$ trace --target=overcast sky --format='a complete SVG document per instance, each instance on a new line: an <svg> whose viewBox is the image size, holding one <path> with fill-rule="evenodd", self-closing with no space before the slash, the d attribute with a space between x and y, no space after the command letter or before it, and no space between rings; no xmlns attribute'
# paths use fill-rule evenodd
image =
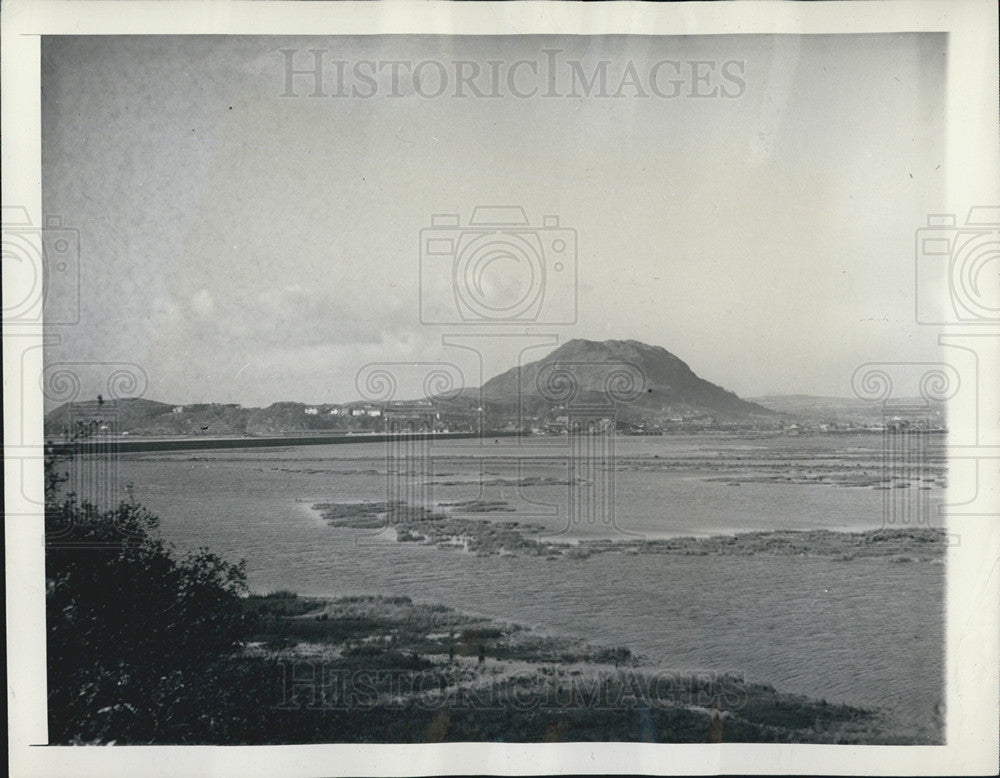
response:
<svg viewBox="0 0 1000 778"><path fill-rule="evenodd" d="M863 361L937 359L936 332L913 324L913 232L942 207L945 36L868 35L864 36L375 38L145 37L43 39L43 210L81 231L81 312L79 325L51 329L63 339L48 361L137 362L150 377L146 397L172 402L219 401L261 406L280 400L327 402L356 399L355 373L369 362L428 362L456 357L441 336L477 331L487 374L515 365L527 335L642 340L674 352L703 377L745 396L775 393L850 395L850 374ZM576 231L577 253L557 276L551 255L535 321L478 329L466 320L439 326L421 322L421 233L434 213L459 213L464 225L475 206L522 205L533 227L551 214ZM608 96L545 97L547 67L554 61L554 91L569 95L575 60L587 78L608 59ZM448 262L426 258L424 306L456 306ZM297 76L287 97L284 49L294 49L293 67L306 70L321 49L325 92L346 91L347 97L312 97L312 76ZM478 91L500 97L453 96L462 60L479 63ZM401 61L396 85L388 64L371 83L353 75L359 62ZM418 91L433 96L442 71L449 83L440 98L414 93L412 66L425 60ZM549 324L576 295L577 324Z"/></svg>

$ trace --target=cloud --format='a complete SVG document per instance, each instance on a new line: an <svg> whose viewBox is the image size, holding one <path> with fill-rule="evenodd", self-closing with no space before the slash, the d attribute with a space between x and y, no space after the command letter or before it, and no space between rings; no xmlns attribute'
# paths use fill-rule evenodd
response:
<svg viewBox="0 0 1000 778"><path fill-rule="evenodd" d="M377 344L392 340L405 340L416 324L415 306L405 304L401 298L373 289L374 280L364 289L324 281L311 288L298 284L252 291L234 287L228 293L218 290L214 294L203 287L191 295L183 305L170 302L160 307L162 334L169 336L171 329L184 338L194 337L203 343L229 347L250 346L260 349Z"/></svg>
<svg viewBox="0 0 1000 778"><path fill-rule="evenodd" d="M214 316L215 310L214 300L210 292L206 289L202 288L191 297L190 304L191 309L194 315L200 319L210 319Z"/></svg>

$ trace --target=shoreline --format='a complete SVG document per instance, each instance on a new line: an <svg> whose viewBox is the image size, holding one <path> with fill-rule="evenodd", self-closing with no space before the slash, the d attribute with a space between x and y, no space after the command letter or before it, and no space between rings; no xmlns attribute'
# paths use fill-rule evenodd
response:
<svg viewBox="0 0 1000 778"><path fill-rule="evenodd" d="M882 570L893 580L942 576L950 539L943 529L898 529L888 528L858 531L818 530L782 530L717 534L704 537L683 536L662 540L587 540L574 544L556 543L562 553L554 557L532 547L503 554L497 547L483 554L473 550L453 555L477 567L476 557L509 558L515 569L537 565L533 560L557 565L552 574L586 575L584 565L595 565L602 573L617 564L641 564L646 570L662 570L669 583L674 558L684 558L683 571L699 570L711 576L713 570L730 571L749 562L762 575L784 575L806 561L820 565L835 585L841 576L872 575L872 570ZM793 694L815 695L828 694L839 703L864 707L874 704L891 723L886 726L919 742L934 735L931 710L936 698L920 700L920 714L907 712L918 708L897 708L877 694L873 700L861 691L846 694L838 681L831 686L791 683L781 673L774 675L757 659L754 681L770 683ZM591 636L601 634L599 640L616 642L621 639L613 633L575 630L563 623L552 624L508 606L485 613L526 625L534 634ZM396 527L382 524L378 543L391 558L393 544L408 541L421 559L431 560L435 554L453 552L462 548L452 543L394 539ZM443 603L467 613L476 612L474 599L449 597L439 592L423 594L419 602ZM346 593L361 595L376 593L385 597L395 593L417 596L416 590L402 584L392 588L349 587ZM670 662L672 651L662 652L662 646L627 639L631 651L649 652L659 662ZM672 608L700 601L686 588L679 589ZM324 600L341 595L337 589L310 589L310 596ZM730 651L729 665L745 667L738 654ZM339 526L335 542L351 534L349 527ZM921 689L933 690L938 682L929 678ZM309 505L310 513L322 522L320 511ZM508 570L506 563L497 568L493 564L484 569ZM681 654L691 659L692 650L684 647ZM348 525L351 503L340 505L348 511ZM933 663L926 668L936 678Z"/></svg>
<svg viewBox="0 0 1000 778"><path fill-rule="evenodd" d="M336 445L352 443L382 443L397 440L460 440L516 437L522 433L507 430L476 433L398 433L287 435L268 437L169 437L137 439L107 436L82 440L75 443L53 441L45 443L56 456L68 456L77 453L85 453L92 447L101 452L117 454L253 448L273 448L316 445Z"/></svg>
<svg viewBox="0 0 1000 778"><path fill-rule="evenodd" d="M244 608L258 620L258 629L244 649L244 659L272 663L283 669L282 706L291 718L301 717L339 727L334 742L416 742L469 740L501 723L505 738L517 743L545 740L589 740L679 742L771 742L893 744L944 741L940 731L929 741L892 731L888 718L880 709L834 703L779 691L766 683L747 681L740 673L661 667L621 646L595 646L582 639L540 634L527 627L461 612L443 605L415 603L407 596L300 597L292 592L281 591L245 597ZM392 740L374 738L367 728L374 721Z"/></svg>
<svg viewBox="0 0 1000 778"><path fill-rule="evenodd" d="M460 550L480 556L507 556L521 554L549 559L585 559L594 554L609 553L714 556L810 556L833 557L845 561L861 557L885 557L897 562L942 562L950 539L944 527L885 527L854 532L825 529L751 531L700 536L684 535L666 538L580 538L573 541L546 540L544 527L526 522L471 518L398 503L381 502L313 503L309 509L330 527L375 531L394 530L397 542ZM472 508L473 513L507 512L503 506L485 502Z"/></svg>
<svg viewBox="0 0 1000 778"><path fill-rule="evenodd" d="M502 507L490 504L490 499L496 497L490 492L474 505L456 506L435 506L426 513L404 509L390 514L386 510L382 516L369 515L361 525L371 532L374 526L366 522L373 520L377 523L373 525L384 532L377 542L385 549L383 555L389 564L393 564L393 545L397 542L409 542L414 546L421 547L425 550L405 557L414 556L424 560L421 564L421 569L427 568L427 560L433 560L435 554L442 553L444 547L450 546L450 550L456 550L454 543L445 543L449 538L458 536L473 537L480 535L484 541L477 550L468 552L470 556L482 550L484 556L519 556L523 559L518 563L513 563L509 569L519 569L528 565L537 570L531 560L535 558L570 565L574 576L588 575L581 566L587 558L592 560L599 555L619 554L626 564L634 564L624 554L651 554L696 557L712 557L704 560L704 565L695 559L678 566L684 570L707 570L724 562L717 557L725 556L734 560L733 564L741 565L737 558L759 558L761 575L766 576L768 572L784 565L779 556L794 566L797 555L837 560L825 565L824 569L832 565L837 569L843 569L846 576L853 575L855 570L862 571L872 568L892 570L894 575L913 575L905 569L894 565L890 568L875 560L882 558L887 564L893 561L919 563L919 571L931 571L924 563L943 560L946 546L943 530L937 529L916 528L912 529L888 526L880 529L846 531L842 530L783 530L748 532L733 531L701 537L679 534L669 538L651 538L640 540L604 540L593 538L581 539L575 543L565 543L566 539L554 538L539 538L535 528L526 523L503 527L507 519L518 516L507 511L491 509ZM311 655L306 650L297 656L293 647L286 647L285 653L270 656L275 661L289 661L298 657L308 661L331 662L331 670L335 673L362 671L367 667L385 668L385 662L396 662L400 655L383 652L362 657L364 641L348 647L359 652L359 656L330 656L323 653L331 648L331 644ZM452 683L453 677L444 673L448 670L447 664L438 667L445 654L439 646L428 652L437 655L431 659L431 665L420 669L406 670L406 679L423 679L430 684L441 678L447 681L447 702L437 707L437 714L443 714L452 706L464 715L477 716L475 711L468 711L462 695L467 693L458 682ZM305 586L318 599L327 602L336 602L329 595L352 592L360 595L370 591L382 592L387 595L395 591L416 596L422 589L403 584L382 586L375 580L366 580L363 584L359 581L355 586L341 577L336 579L341 584L317 589L309 583ZM310 514L310 524L317 521L324 525L329 523L315 506L327 504L323 499L324 491L319 485L314 488L313 484L322 484L322 480L314 479L305 482L304 489L291 489L291 499L295 499L296 511L307 510ZM887 725L894 739L878 741L878 737L884 737L884 731L880 734L869 733L862 735L855 733L847 736L850 742L915 742L929 733L933 737L933 731L920 725L920 729L911 729L898 723ZM525 673L534 677L536 665L515 665L513 659L507 659L502 677L494 680L502 681L499 688L492 690L501 697L509 689L503 685L513 683L510 677L516 679L524 677L526 683L541 683L541 679L530 680ZM328 542L338 542L351 533L350 528L356 525L352 513L360 503L347 502L338 504L347 513L334 522L334 527L342 527L340 531L327 533ZM580 670L587 678L597 672L584 661L564 664L552 663L537 666L550 669L557 676L564 679L568 676L567 683L573 683L574 671ZM688 469L688 463L669 458L643 457L641 463L656 469ZM463 613L468 614L474 611L474 599L467 602L449 599L445 592L425 592L423 596L434 601L450 604L462 609ZM800 731L783 733L802 742L831 742L829 727L821 733L807 733ZM692 710L681 713L671 712L670 715L679 715L701 727L705 720L705 711ZM421 537L415 537L407 541L394 537L397 530L403 529L408 522L411 526L415 536L419 531ZM847 697L835 696L840 701L863 706L870 698L862 694ZM554 708L549 699L542 694L536 707L547 710L545 715L561 715L557 709L553 714L549 709ZM395 716L397 702L384 701L384 705L376 715ZM823 694L835 693L821 684L810 689L795 687L794 682L791 687L795 692L816 693L816 688ZM645 558L633 562L646 567L659 569L661 565L660 559ZM565 634L597 635L590 631L577 633L564 624L552 626L552 632L558 633L561 628ZM336 477L337 473L323 469L310 470L310 464L303 472L324 477ZM611 565L619 565L617 558L606 556L606 562L595 563L590 569L604 569ZM758 662L756 678L766 681L773 676L766 666L762 668ZM742 666L738 649L727 654L727 664ZM505 617L520 621L521 617L516 609L497 610ZM850 565L850 560L862 557L873 558L871 563L858 562L858 567L850 566L840 567L842 561ZM471 669L478 673L478 659L473 657L464 660L460 657L455 661L473 665ZM601 639L616 642L624 638L612 632L602 633ZM361 467L352 460L346 464L335 464L334 468L348 469L353 468L360 471ZM287 585L279 579L271 579L276 584L297 587L299 583L293 576L287 579ZM495 667L495 658L487 654L483 674ZM617 716L623 720L636 713L637 708L630 708L626 711L618 710ZM891 705L885 702L882 696L875 696L875 704L885 706L882 711L892 711ZM783 675L777 674L773 677L780 688L786 688L788 682ZM505 537L491 536L488 530L499 528L509 531ZM504 561L497 565L488 565L485 569L508 570L508 563ZM478 561L473 560L467 565L463 560L458 564L475 570L480 569ZM233 452L230 457L244 458L258 456L252 452L243 453ZM507 483L512 480L502 473L495 474L497 483ZM450 472L438 472L437 477L442 480L450 480L455 477ZM373 642L381 638L375 631L362 636L359 632L359 638L371 637ZM484 685L489 675L475 675L477 684ZM754 731L752 739L765 737L765 730L759 729ZM668 659L675 654L659 652L658 647L654 654ZM311 455L305 451L300 453L292 451L288 455L294 457ZM665 571L673 566L666 559L662 559L662 567ZM518 537L535 542L520 547ZM454 512L460 512L469 507L468 516L456 516ZM628 464L638 464L639 457L624 460ZM281 469L285 466L283 462L274 462L274 469ZM553 547L559 553L550 555L543 552ZM306 498L295 498L295 492L311 495ZM602 670L616 671L613 662L610 667L602 666ZM647 646L632 645L633 649L649 650ZM553 568L554 575L559 575L559 570L571 570L567 568ZM402 664L409 662L408 654L403 654ZM405 705L419 706L417 702L411 699ZM194 459L203 459L213 456L207 453L203 458L195 454ZM705 475L718 476L714 473L698 473L696 477ZM516 542L509 545L505 542L508 538ZM700 736L702 743L707 736L703 732ZM727 731L723 736L728 739L732 733ZM336 711L327 711L327 715L334 716ZM425 655L418 649L417 653L426 660ZM359 461L373 459L369 457L361 457ZM362 658L370 664L359 664ZM634 733L625 739L632 738L637 730L629 730ZM377 476L381 474L372 470L371 475ZM325 535L319 531L318 538L322 539ZM616 682L612 679L607 682L613 686ZM480 732L484 730L473 727L473 731ZM558 485L565 488L565 482L561 481ZM365 510L370 514L370 502ZM640 669L629 665L636 673ZM223 459L227 458L226 453L220 453ZM572 725L569 731L580 731L572 729L577 725ZM454 559L461 559L460 555L454 555ZM789 489L795 489L796 485L790 485ZM431 549L439 544L442 548ZM392 533L383 531L392 528ZM522 671L522 675L516 675L517 671ZM718 596L724 596L720 589ZM421 707L419 715L424 715ZM675 735L681 730L673 730ZM585 716L584 712L575 715ZM430 561L432 569L435 562ZM345 495L350 501L351 495ZM786 460L782 455L779 460ZM444 523L435 524L436 520ZM340 680L342 675L335 675ZM455 533L456 528L462 532ZM402 672L404 668L396 667ZM519 483L521 478L514 479ZM734 473L735 477L742 475ZM757 630L763 635L763 630ZM537 631L531 634L541 634ZM884 729L886 725L879 724ZM613 725L618 727L620 722ZM446 470L455 468L442 468ZM928 677L934 676L933 672Z"/></svg>

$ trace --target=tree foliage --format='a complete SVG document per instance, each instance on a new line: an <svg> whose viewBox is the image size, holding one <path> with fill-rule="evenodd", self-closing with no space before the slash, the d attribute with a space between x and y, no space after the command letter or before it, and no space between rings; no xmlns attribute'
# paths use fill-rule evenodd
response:
<svg viewBox="0 0 1000 778"><path fill-rule="evenodd" d="M46 598L50 742L179 742L211 734L219 714L217 688L248 627L240 601L247 589L244 563L231 564L205 549L180 557L157 536L158 519L134 501L122 502L115 510L102 511L70 494L58 493L63 481L50 458L46 483Z"/></svg>

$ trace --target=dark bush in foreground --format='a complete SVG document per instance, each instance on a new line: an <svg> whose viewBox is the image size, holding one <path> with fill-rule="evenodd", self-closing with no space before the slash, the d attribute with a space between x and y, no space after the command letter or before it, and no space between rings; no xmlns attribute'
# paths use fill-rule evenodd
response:
<svg viewBox="0 0 1000 778"><path fill-rule="evenodd" d="M240 599L246 589L243 564L232 565L206 550L178 558L154 534L158 520L139 505L124 503L113 511L101 512L70 497L47 505L46 606L48 649L48 701L50 740L56 742L183 740L211 735L219 718L218 689L227 674L224 666L248 629Z"/></svg>

